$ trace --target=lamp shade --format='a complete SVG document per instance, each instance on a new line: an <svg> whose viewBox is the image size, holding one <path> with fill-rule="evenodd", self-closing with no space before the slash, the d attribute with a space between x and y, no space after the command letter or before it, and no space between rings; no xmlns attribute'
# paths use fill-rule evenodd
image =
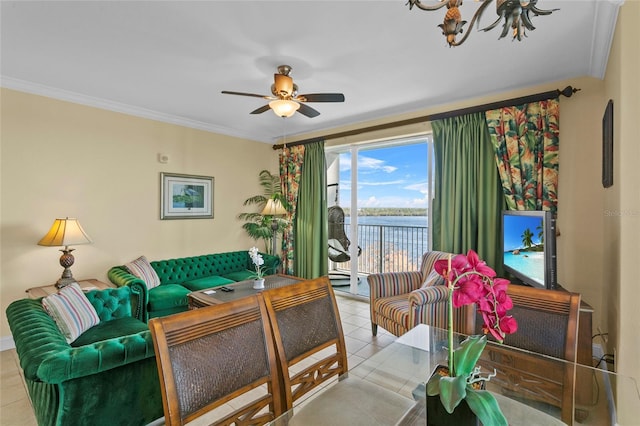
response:
<svg viewBox="0 0 640 426"><path fill-rule="evenodd" d="M275 216L286 215L286 211L284 207L279 200L275 199L268 199L267 203L261 213L263 215Z"/></svg>
<svg viewBox="0 0 640 426"><path fill-rule="evenodd" d="M276 100L269 102L269 106L273 111L277 115L281 117L291 117L300 107L300 103L290 100L285 100L279 99L281 100Z"/></svg>
<svg viewBox="0 0 640 426"><path fill-rule="evenodd" d="M45 246L64 246L86 244L92 243L91 239L83 229L77 219L73 218L57 218L54 222L47 234L38 242L38 245Z"/></svg>

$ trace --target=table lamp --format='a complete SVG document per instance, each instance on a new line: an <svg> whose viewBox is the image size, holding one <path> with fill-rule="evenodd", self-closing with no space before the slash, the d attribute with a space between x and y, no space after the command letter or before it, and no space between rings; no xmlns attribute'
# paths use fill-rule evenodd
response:
<svg viewBox="0 0 640 426"><path fill-rule="evenodd" d="M59 261L64 270L61 277L57 282L55 286L59 289L76 281L73 276L70 268L74 263L74 257L71 253L74 249L68 247L72 245L88 244L93 242L83 229L77 219L68 217L63 219L61 218L56 219L48 232L38 243L38 245L45 246L64 246L64 249L60 249L63 253Z"/></svg>
<svg viewBox="0 0 640 426"><path fill-rule="evenodd" d="M271 254L276 256L276 243L278 224L276 217L288 214L281 202L277 199L269 198L264 208L261 213L261 215L266 216L272 216L272 220L271 227L273 233L272 238L272 250Z"/></svg>

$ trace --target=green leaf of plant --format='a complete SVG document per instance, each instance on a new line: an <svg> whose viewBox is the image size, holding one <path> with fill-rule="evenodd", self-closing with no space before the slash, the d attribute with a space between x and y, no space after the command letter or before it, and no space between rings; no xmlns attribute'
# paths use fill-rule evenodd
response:
<svg viewBox="0 0 640 426"><path fill-rule="evenodd" d="M472 335L467 338L461 343L459 347L454 350L454 367L456 376L461 376L465 378L471 374L480 356L486 345L486 335L478 336L480 335Z"/></svg>
<svg viewBox="0 0 640 426"><path fill-rule="evenodd" d="M448 413L451 414L459 404L467 396L466 385L466 378L462 376L452 377L441 377L439 382L440 398L441 402Z"/></svg>
<svg viewBox="0 0 640 426"><path fill-rule="evenodd" d="M426 389L427 395L432 396L439 395L440 391L440 381L443 377L436 373L431 376L426 385Z"/></svg>
<svg viewBox="0 0 640 426"><path fill-rule="evenodd" d="M259 183L262 188L262 194L253 196L245 200L243 206L258 205L258 212L253 212L239 213L238 218L248 222L242 225L248 235L255 240L263 240L265 244L265 251L270 254L271 242L273 237L272 222L275 219L278 225L277 233L282 233L288 222L283 218L277 218L273 216L261 214L262 209L269 199L279 200L284 207L288 208L288 203L285 196L282 194L279 174L273 174L267 170L262 170L259 174Z"/></svg>
<svg viewBox="0 0 640 426"><path fill-rule="evenodd" d="M507 426L508 423L501 410L494 396L489 391L481 390L467 389L468 391L465 399L469 407L482 423L484 425L503 426Z"/></svg>

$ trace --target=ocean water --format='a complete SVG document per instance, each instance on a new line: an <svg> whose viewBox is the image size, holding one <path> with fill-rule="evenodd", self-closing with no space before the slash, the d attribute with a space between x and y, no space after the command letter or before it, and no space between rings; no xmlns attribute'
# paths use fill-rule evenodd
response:
<svg viewBox="0 0 640 426"><path fill-rule="evenodd" d="M504 264L532 278L542 285L544 285L544 252L522 252L518 256L509 251L504 253L503 260L504 258Z"/></svg>
<svg viewBox="0 0 640 426"><path fill-rule="evenodd" d="M358 225L373 225L396 226L414 226L427 227L428 221L428 216L358 216ZM349 216L345 217L345 224L350 224L350 217Z"/></svg>
<svg viewBox="0 0 640 426"><path fill-rule="evenodd" d="M358 221L359 230L358 243L362 250L359 260L359 270L370 273L380 272L381 262L385 262L385 271L415 270L421 262L422 255L428 250L428 232L426 216L359 216ZM345 220L345 232L349 237L349 216Z"/></svg>

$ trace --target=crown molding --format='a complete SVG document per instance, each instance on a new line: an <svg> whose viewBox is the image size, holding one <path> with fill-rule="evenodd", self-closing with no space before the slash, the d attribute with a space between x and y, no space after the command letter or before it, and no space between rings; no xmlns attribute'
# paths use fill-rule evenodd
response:
<svg viewBox="0 0 640 426"><path fill-rule="evenodd" d="M595 2L594 27L591 44L592 46L589 70L589 75L600 79L604 79L612 43L615 32L617 18L620 8L625 0L604 0Z"/></svg>
<svg viewBox="0 0 640 426"><path fill-rule="evenodd" d="M230 136L262 142L267 142L256 135L246 132L239 132L226 128L199 121L142 108L61 89L27 81L5 76L0 76L0 87L69 102L139 117L152 120L215 133Z"/></svg>

